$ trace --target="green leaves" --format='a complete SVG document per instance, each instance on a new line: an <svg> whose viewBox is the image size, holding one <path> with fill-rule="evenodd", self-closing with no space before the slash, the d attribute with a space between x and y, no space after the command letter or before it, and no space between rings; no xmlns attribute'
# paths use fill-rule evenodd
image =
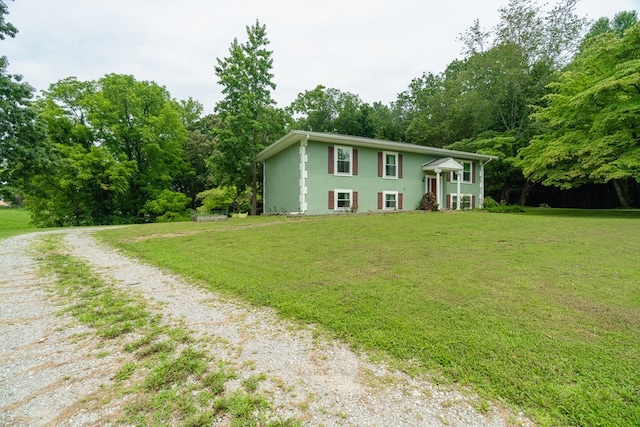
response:
<svg viewBox="0 0 640 427"><path fill-rule="evenodd" d="M522 149L519 156L525 175L544 184L568 188L588 182L602 183L617 180L631 179L640 182L640 134L637 127L640 121L640 54L637 49L640 39L640 24L636 24L619 37L612 32L589 39L576 59L553 86L555 93L546 97L548 106L539 110L534 116L542 132L533 138L530 146Z"/></svg>
<svg viewBox="0 0 640 427"><path fill-rule="evenodd" d="M215 107L223 125L216 135L218 140L215 152L210 162L217 185L235 186L241 191L250 186L252 193L252 214L256 215L259 178L259 165L256 157L258 153L276 139L284 134L285 114L274 107L275 103L271 96L271 90L276 89L273 81L271 52L266 48L269 42L266 36L266 27L257 22L247 29L248 42L240 43L235 38L229 49L229 56L222 59L218 58L215 69L224 97Z"/></svg>
<svg viewBox="0 0 640 427"><path fill-rule="evenodd" d="M173 101L166 89L152 82L138 82L133 76L110 74L97 81L82 82L72 76L53 84L38 103L38 109L45 125L52 165L47 169L31 176L31 184L26 190L27 201L36 223L45 226L107 224L118 222L139 222L184 212L184 198L177 201L173 194L161 196L188 167L184 160L183 146L187 135L183 120L183 108Z"/></svg>

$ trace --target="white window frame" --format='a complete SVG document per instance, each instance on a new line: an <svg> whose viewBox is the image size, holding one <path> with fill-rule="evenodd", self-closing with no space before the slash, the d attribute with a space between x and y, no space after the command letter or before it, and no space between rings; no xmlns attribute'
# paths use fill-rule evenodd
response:
<svg viewBox="0 0 640 427"><path fill-rule="evenodd" d="M353 205L353 190L349 189L334 189L334 210L337 211L349 211ZM349 195L349 206L347 207L339 207L339 193L345 193Z"/></svg>
<svg viewBox="0 0 640 427"><path fill-rule="evenodd" d="M398 179L399 171L399 156L397 152L393 152L383 151L382 162L383 160L383 177L387 179ZM387 155L394 156L395 158L395 175L387 175Z"/></svg>
<svg viewBox="0 0 640 427"><path fill-rule="evenodd" d="M462 183L469 184L473 182L473 175L472 177L473 171L473 163L470 161L461 161L463 162L459 162L463 165L463 170L461 171L462 175ZM464 179L465 169L464 171L464 166L468 164L469 166L469 179L467 180Z"/></svg>
<svg viewBox="0 0 640 427"><path fill-rule="evenodd" d="M334 165L334 175L347 176L352 176L353 168L353 148L345 146L335 146ZM340 150L348 151L349 155L349 172L339 172L338 164L339 160L339 154Z"/></svg>
<svg viewBox="0 0 640 427"><path fill-rule="evenodd" d="M450 198L450 210L456 210L457 208L457 193L451 193L449 194ZM473 194L462 193L460 194L461 198L468 197L469 199L469 207L467 208L462 207L461 210L469 209L473 209Z"/></svg>
<svg viewBox="0 0 640 427"><path fill-rule="evenodd" d="M383 191L383 201L382 199L383 205L383 210L398 210L399 197L399 193L396 191ZM393 207L387 207L387 195L394 195L395 197L395 206Z"/></svg>

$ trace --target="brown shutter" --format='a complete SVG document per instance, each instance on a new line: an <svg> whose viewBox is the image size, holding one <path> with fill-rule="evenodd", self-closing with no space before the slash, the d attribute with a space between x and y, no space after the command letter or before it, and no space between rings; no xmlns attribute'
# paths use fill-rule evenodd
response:
<svg viewBox="0 0 640 427"><path fill-rule="evenodd" d="M328 173L330 174L334 174L334 147L329 145L328 150Z"/></svg>
<svg viewBox="0 0 640 427"><path fill-rule="evenodd" d="M378 177L382 177L383 175L383 168L384 167L383 160L383 154L382 152L378 152Z"/></svg>
<svg viewBox="0 0 640 427"><path fill-rule="evenodd" d="M353 191L352 194L352 199L353 197L352 203L352 207L357 208L358 206L358 193L357 191Z"/></svg>
<svg viewBox="0 0 640 427"><path fill-rule="evenodd" d="M352 174L354 175L358 175L358 151L357 149L353 149L353 159Z"/></svg>
<svg viewBox="0 0 640 427"><path fill-rule="evenodd" d="M472 183L475 183L476 181L476 163L474 162L472 162Z"/></svg>
<svg viewBox="0 0 640 427"><path fill-rule="evenodd" d="M403 193L398 193L398 210L402 210L403 208Z"/></svg>
<svg viewBox="0 0 640 427"><path fill-rule="evenodd" d="M476 205L476 197L474 196L472 196L471 205L471 209L475 209Z"/></svg>
<svg viewBox="0 0 640 427"><path fill-rule="evenodd" d="M447 172L445 173L446 177L446 181L449 182L451 181L451 178L452 172Z"/></svg>
<svg viewBox="0 0 640 427"><path fill-rule="evenodd" d="M398 178L403 178L403 156L402 154L398 154Z"/></svg>
<svg viewBox="0 0 640 427"><path fill-rule="evenodd" d="M446 209L451 209L451 196L449 193L446 197Z"/></svg>
<svg viewBox="0 0 640 427"><path fill-rule="evenodd" d="M334 191L329 191L328 194L328 208L332 210L333 210L335 206Z"/></svg>
<svg viewBox="0 0 640 427"><path fill-rule="evenodd" d="M378 192L378 209L383 209L383 194L382 192Z"/></svg>

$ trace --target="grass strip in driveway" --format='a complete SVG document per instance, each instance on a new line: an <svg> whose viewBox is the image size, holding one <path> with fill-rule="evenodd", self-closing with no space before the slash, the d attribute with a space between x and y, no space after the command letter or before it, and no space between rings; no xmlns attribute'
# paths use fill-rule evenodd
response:
<svg viewBox="0 0 640 427"><path fill-rule="evenodd" d="M62 246L61 235L44 236L36 249L42 264L42 273L56 279L53 287L66 306L64 310L86 325L92 328L99 339L120 345L128 359L113 376L111 397L125 398L124 410L112 422L129 425L166 425L209 426L217 419L228 419L232 426L258 425L271 426L295 426L300 424L295 420L268 420L265 411L270 405L267 397L257 392L250 381L244 387L232 391L225 388L226 381L237 377L232 368L223 362L213 359L207 352L205 343L194 339L188 330L168 324L150 310L143 299L107 283L94 273L86 262L67 255L57 249Z"/></svg>
<svg viewBox="0 0 640 427"><path fill-rule="evenodd" d="M615 211L532 210L524 214L459 213L355 215L290 218L276 217L228 221L223 224L158 224L132 227L100 233L106 240L140 258L201 282L205 287L261 305L276 307L282 316L320 325L358 348L389 357L408 368L469 387L490 400L499 400L521 409L544 425L640 425L640 303L640 256L636 248L640 239L640 213Z"/></svg>

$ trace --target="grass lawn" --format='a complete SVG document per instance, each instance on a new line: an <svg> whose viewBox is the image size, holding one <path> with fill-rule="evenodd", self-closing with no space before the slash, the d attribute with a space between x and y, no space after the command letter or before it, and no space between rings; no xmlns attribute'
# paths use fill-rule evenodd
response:
<svg viewBox="0 0 640 427"><path fill-rule="evenodd" d="M198 280L207 288L263 305L276 307L282 316L320 325L358 348L398 361L399 365L442 381L467 385L486 399L502 401L527 413L544 425L640 425L640 211L586 211L535 209L524 214L456 213L416 213L303 217L298 218L262 217L216 223L182 223L135 226L101 232L101 237L145 260Z"/></svg>
<svg viewBox="0 0 640 427"><path fill-rule="evenodd" d="M0 207L0 239L21 233L33 228L30 224L30 215L28 211L24 209L10 208Z"/></svg>

